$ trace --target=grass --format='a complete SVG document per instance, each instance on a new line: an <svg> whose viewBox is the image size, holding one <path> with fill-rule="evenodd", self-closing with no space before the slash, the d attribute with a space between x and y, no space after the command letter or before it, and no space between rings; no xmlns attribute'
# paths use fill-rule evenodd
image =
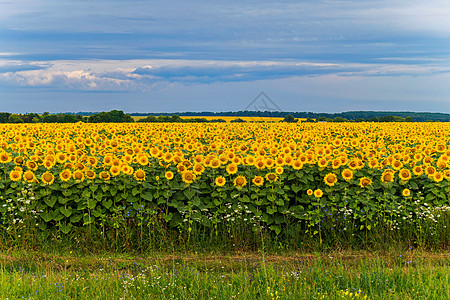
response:
<svg viewBox="0 0 450 300"><path fill-rule="evenodd" d="M306 254L293 253L280 256L261 253L250 253L230 255L180 254L152 254L147 256L133 257L124 254L98 255L89 256L75 251L66 253L52 254L37 252L18 252L6 253L0 256L0 299L8 299L213 299L429 299L450 299L449 265L450 258L449 254L424 252L414 250L400 253L377 253L361 251Z"/></svg>

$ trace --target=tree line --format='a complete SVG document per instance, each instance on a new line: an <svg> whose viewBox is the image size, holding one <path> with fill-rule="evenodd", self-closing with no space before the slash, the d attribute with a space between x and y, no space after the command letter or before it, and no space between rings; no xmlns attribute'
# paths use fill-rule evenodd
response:
<svg viewBox="0 0 450 300"><path fill-rule="evenodd" d="M42 114L32 113L19 114L4 112L0 112L0 123L74 123L78 122L93 123L121 123L144 122L157 123L161 122L176 123L198 123L227 122L219 117L219 113L212 113L208 116L218 116L218 118L211 119L203 118L180 118L186 113L178 114L166 114L162 113L158 116L148 115L135 121L133 117L136 114L127 114L120 110L113 110L108 112L90 113L87 116L80 113L59 113L53 114L46 112ZM280 122L297 122L299 118L306 119L306 122L407 122L440 121L445 122L450 121L450 114L436 113L417 113L411 112L410 116L403 112L399 112L395 114L385 114L385 112L350 112L335 114L308 113L308 117L303 116L302 113L283 113L275 114L271 112L265 115L264 112L252 112L255 114L250 114L246 110L247 114L235 114L236 119L230 122L245 122L241 117L249 116L258 117L266 117L275 116L285 118ZM191 116L196 116L193 112Z"/></svg>

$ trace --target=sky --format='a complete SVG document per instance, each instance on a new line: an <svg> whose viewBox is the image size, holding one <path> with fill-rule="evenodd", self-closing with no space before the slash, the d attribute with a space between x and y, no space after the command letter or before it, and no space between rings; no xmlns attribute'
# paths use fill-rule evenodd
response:
<svg viewBox="0 0 450 300"><path fill-rule="evenodd" d="M122 110L128 112L236 111L244 109L263 91L279 109L285 111L337 112L360 110L450 112L450 1L433 0L421 1L414 0L278 1L234 1L180 0L176 1L112 0L0 0L0 111L19 113L34 112L65 112Z"/></svg>

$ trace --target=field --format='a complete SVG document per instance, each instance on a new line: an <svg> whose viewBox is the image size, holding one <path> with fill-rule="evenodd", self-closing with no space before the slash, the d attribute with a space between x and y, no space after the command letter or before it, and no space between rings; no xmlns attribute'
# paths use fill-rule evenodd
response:
<svg viewBox="0 0 450 300"><path fill-rule="evenodd" d="M93 297L76 284L81 283L99 291L107 287L111 292L110 297L143 298L142 289L161 298L227 297L271 299L314 298L407 298L442 299L449 296L448 258L445 254L450 245L450 168L449 125L440 123L248 123L44 124L0 125L0 201L1 223L0 246L3 254L0 276L14 285L35 280L37 292L24 288L11 289L0 285L1 298L48 298L57 292L66 297ZM206 257L230 255L245 257L236 261L228 260L222 271ZM122 257L107 269L100 267L99 258L106 255ZM49 273L59 288L53 289L35 276ZM370 259L353 256L360 251L370 254ZM94 256L90 263L80 263L83 257ZM292 259L299 256L314 254L312 259ZM434 290L424 290L422 282L434 286ZM56 263L49 263L48 253L53 253ZM71 286L70 293L60 288L60 281L66 287ZM275 261L267 260L271 254L282 258ZM34 259L17 260L24 253ZM160 276L162 289L152 279ZM172 260L153 258L170 256ZM182 269L177 263L190 267Z"/></svg>
<svg viewBox="0 0 450 300"><path fill-rule="evenodd" d="M199 119L214 120L221 119L226 121L227 122L238 119L241 119L247 122L278 122L284 119L285 118L277 117L246 117L224 116L181 116L182 119ZM137 121L137 120L145 118L147 116L133 116L133 119ZM300 121L303 120L307 120L305 119L300 119Z"/></svg>

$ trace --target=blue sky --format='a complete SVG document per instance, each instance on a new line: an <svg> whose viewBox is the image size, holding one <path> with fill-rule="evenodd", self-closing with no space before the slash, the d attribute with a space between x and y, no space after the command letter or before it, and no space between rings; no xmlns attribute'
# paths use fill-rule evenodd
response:
<svg viewBox="0 0 450 300"><path fill-rule="evenodd" d="M284 111L338 112L353 110L384 110L450 112L450 1L431 1L382 1L220 1L130 1L104 0L91 1L43 0L0 0L0 111L19 112L34 112L103 111L119 109L129 112L223 111L243 110L262 90Z"/></svg>

